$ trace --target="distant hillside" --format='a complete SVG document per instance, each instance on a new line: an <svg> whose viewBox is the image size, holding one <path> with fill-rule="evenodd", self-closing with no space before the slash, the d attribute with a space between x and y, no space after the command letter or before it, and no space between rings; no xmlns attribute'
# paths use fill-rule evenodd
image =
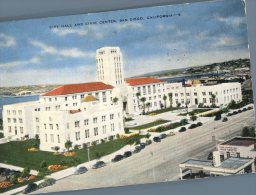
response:
<svg viewBox="0 0 256 195"><path fill-rule="evenodd" d="M233 60L224 62L208 64L208 65L195 66L193 67L176 69L168 70L161 71L149 73L141 75L139 76L152 76L161 77L176 76L189 75L205 73L209 73L219 71L226 71L228 72L238 68L246 68L250 67L250 60L248 59L236 59L238 60Z"/></svg>

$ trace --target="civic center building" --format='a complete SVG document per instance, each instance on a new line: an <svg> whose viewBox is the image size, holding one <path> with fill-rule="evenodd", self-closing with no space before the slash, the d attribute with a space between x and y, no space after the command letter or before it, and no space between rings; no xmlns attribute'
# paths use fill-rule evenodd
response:
<svg viewBox="0 0 256 195"><path fill-rule="evenodd" d="M238 102L242 100L241 87L240 83L225 83L212 86L205 86L199 83L193 83L189 86L183 86L182 83L171 83L152 77L139 77L125 79L123 61L123 57L119 47L103 47L96 51L97 82L93 82L76 84L70 84L61 86L40 96L38 101L25 102L3 106L3 116L4 136L13 139L20 139L27 135L32 139L37 133L40 138L40 149L46 151L53 151L54 146L59 146L61 150L65 149L65 141L70 140L75 145L98 143L109 140L110 137L115 138L117 134L124 134L124 117L137 115L141 114L145 111L152 111L172 106L176 107L179 102L182 107L187 102L189 106L197 106L199 103L212 104L212 92L216 95L215 101L217 106L226 105L232 100Z"/></svg>

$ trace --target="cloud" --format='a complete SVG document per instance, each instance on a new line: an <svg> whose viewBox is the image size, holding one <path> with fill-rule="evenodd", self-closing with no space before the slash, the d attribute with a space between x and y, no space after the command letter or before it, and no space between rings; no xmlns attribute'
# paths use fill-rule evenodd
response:
<svg viewBox="0 0 256 195"><path fill-rule="evenodd" d="M246 18L244 17L233 16L229 17L218 17L217 20L226 24L227 25L231 26L235 29L239 28L240 27L242 26L240 25L246 24Z"/></svg>
<svg viewBox="0 0 256 195"><path fill-rule="evenodd" d="M6 48L11 47L16 45L16 39L14 37L7 35L3 34L5 33L0 33L0 48Z"/></svg>
<svg viewBox="0 0 256 195"><path fill-rule="evenodd" d="M40 57L36 56L34 57L30 58L32 59L24 60L19 60L13 61L2 63L0 63L0 68L10 68L24 66L30 64L37 64L41 62L41 61Z"/></svg>
<svg viewBox="0 0 256 195"><path fill-rule="evenodd" d="M212 43L211 47L214 48L222 47L237 46L241 45L246 44L248 43L247 39L244 37L237 37L226 35L220 35L215 42Z"/></svg>
<svg viewBox="0 0 256 195"><path fill-rule="evenodd" d="M58 55L62 57L73 58L94 58L95 54L94 52L90 52L82 51L81 50L77 48L73 48L63 49L57 48L53 46L51 46L36 40L30 40L30 44L41 49L42 50L42 54L45 54Z"/></svg>
<svg viewBox="0 0 256 195"><path fill-rule="evenodd" d="M19 86L24 85L51 84L61 84L78 83L91 82L96 80L96 73L95 68L90 65L86 64L85 64L76 68L72 67L66 67L61 69L61 72L58 68L50 69L43 69L39 71L35 69L22 70L6 72L0 72L0 87L5 86ZM76 76L71 76L74 75Z"/></svg>

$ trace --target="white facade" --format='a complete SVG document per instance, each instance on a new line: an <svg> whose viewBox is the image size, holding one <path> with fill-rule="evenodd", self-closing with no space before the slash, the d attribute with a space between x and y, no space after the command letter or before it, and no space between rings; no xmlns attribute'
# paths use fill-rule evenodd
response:
<svg viewBox="0 0 256 195"><path fill-rule="evenodd" d="M97 73L97 77L98 81L101 81L105 83L109 84L113 86L119 86L124 84L124 76L123 63L123 59L122 54L119 47L105 47L98 49L96 52L96 57Z"/></svg>
<svg viewBox="0 0 256 195"><path fill-rule="evenodd" d="M167 86L167 92L172 93L173 107L177 107L179 103L181 107L185 107L187 102L188 107L191 107L200 105L200 104L204 106L210 106L214 104L217 106L227 106L233 99L236 103L242 101L242 97L241 84L237 82L232 82L234 83L224 83L213 85L193 84L192 86L188 87L184 87L183 88L182 83L168 83ZM215 99L213 99L213 94L215 97Z"/></svg>
<svg viewBox="0 0 256 195"><path fill-rule="evenodd" d="M218 151L219 151L222 158L226 159L231 157L235 157L250 158L256 159L256 140L255 138L243 137L236 137L219 144L218 145Z"/></svg>

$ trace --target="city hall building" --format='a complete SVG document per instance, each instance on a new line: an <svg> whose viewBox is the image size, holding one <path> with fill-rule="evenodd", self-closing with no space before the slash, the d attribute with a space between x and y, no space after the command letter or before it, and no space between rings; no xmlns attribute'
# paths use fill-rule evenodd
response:
<svg viewBox="0 0 256 195"><path fill-rule="evenodd" d="M189 106L195 106L204 101L206 106L211 104L211 93L217 94L215 100L216 105L226 105L232 100L241 101L242 97L241 92L241 85L238 83L226 83L213 86L205 86L199 83L195 83L188 88L181 83L170 83L156 78L146 77L125 78L122 53L119 47L104 47L96 50L96 63L97 81L93 82L76 84L63 85L44 94L40 95L39 100L35 101L6 105L3 108L3 116L4 136L11 139L20 139L27 135L32 139L37 134L40 138L40 150L53 151L54 146L59 146L61 150L65 150L65 142L68 140L72 141L73 146L85 144L99 143L116 137L116 135L124 133L124 117L128 115L133 116L160 109L172 106L177 107L179 102L181 106L185 106L185 101L189 102Z"/></svg>

